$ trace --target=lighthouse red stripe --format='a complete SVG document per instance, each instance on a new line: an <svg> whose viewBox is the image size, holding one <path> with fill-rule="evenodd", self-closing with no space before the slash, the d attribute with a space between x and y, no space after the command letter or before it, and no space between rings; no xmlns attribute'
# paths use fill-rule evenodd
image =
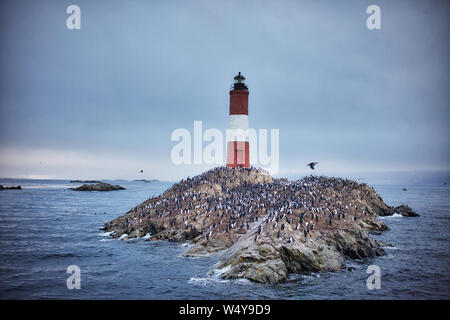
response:
<svg viewBox="0 0 450 320"><path fill-rule="evenodd" d="M230 115L248 115L248 98L249 92L246 90L233 90L231 91L230 92Z"/></svg>
<svg viewBox="0 0 450 320"><path fill-rule="evenodd" d="M239 141L229 141L227 147L227 166L230 167L246 167L246 168L250 167L249 160L249 142Z"/></svg>

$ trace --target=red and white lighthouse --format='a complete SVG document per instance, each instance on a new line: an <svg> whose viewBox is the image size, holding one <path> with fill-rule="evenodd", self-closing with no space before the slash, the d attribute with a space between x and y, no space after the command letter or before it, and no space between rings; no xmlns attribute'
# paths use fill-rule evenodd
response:
<svg viewBox="0 0 450 320"><path fill-rule="evenodd" d="M230 95L230 102L229 123L227 135L227 167L250 167L249 158L249 144L247 131L248 129L248 100L249 92L247 87L244 82L245 78L240 73L234 78L235 82L232 87L229 93Z"/></svg>

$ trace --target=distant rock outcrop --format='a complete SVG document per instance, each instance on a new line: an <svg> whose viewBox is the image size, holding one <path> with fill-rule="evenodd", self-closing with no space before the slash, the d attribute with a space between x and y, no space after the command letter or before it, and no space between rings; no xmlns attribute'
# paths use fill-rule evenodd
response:
<svg viewBox="0 0 450 320"><path fill-rule="evenodd" d="M22 188L23 187L19 186L13 187L15 186L9 187L5 187L1 185L0 186L0 190L21 190Z"/></svg>
<svg viewBox="0 0 450 320"><path fill-rule="evenodd" d="M70 188L71 190L78 191L108 191L121 190L125 190L125 188L118 185L112 185L107 183L99 182L101 183L93 184L83 184L82 186L75 188Z"/></svg>
<svg viewBox="0 0 450 320"><path fill-rule="evenodd" d="M126 239L148 236L148 240L190 241L193 245L184 256L208 256L220 252L220 260L214 268L220 270L222 277L227 279L244 278L263 283L282 283L290 273L305 273L321 271L337 271L345 268L345 258L359 259L384 255L384 243L370 238L370 234L384 231L389 229L378 217L408 210L388 207L372 187L346 179L310 176L296 181L284 179L274 179L264 170L219 167L192 178L180 181L162 194L145 201L124 215L106 224L102 229L111 232L112 237Z"/></svg>
<svg viewBox="0 0 450 320"><path fill-rule="evenodd" d="M389 215L392 215L396 213L406 217L415 217L420 216L412 210L409 206L405 205L399 205L401 206L393 207L389 207Z"/></svg>

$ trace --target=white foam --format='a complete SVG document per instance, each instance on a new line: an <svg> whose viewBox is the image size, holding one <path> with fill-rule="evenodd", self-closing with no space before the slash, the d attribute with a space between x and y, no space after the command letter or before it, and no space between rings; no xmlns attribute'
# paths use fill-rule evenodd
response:
<svg viewBox="0 0 450 320"><path fill-rule="evenodd" d="M234 281L245 284L251 284L251 281L248 279L244 278L241 278Z"/></svg>
<svg viewBox="0 0 450 320"><path fill-rule="evenodd" d="M216 283L225 283L231 281L219 278L213 276L211 277L191 277L188 281L188 283L194 284L198 284L204 286L211 285L209 284Z"/></svg>
<svg viewBox="0 0 450 320"><path fill-rule="evenodd" d="M105 232L99 233L96 235L103 237L107 237L113 233L115 231L110 231L112 232Z"/></svg>
<svg viewBox="0 0 450 320"><path fill-rule="evenodd" d="M247 279L243 278L237 279L224 279L221 277L223 273L228 272L231 268L231 266L226 266L226 267L218 269L212 269L210 273L209 271L209 276L203 277L191 277L188 283L192 283L196 284L205 285L203 286L209 285L212 283L226 283L232 281L233 281L244 284L250 284L251 282Z"/></svg>
<svg viewBox="0 0 450 320"><path fill-rule="evenodd" d="M401 214L395 213L391 216L383 216L378 218L382 219L386 219L395 218L403 217Z"/></svg>
<svg viewBox="0 0 450 320"><path fill-rule="evenodd" d="M151 237L150 233L148 233L143 237L142 238L143 240L147 239Z"/></svg>
<svg viewBox="0 0 450 320"><path fill-rule="evenodd" d="M214 268L212 271L213 275L217 277L218 277L225 273L226 272L228 272L231 268L231 266L226 266L222 268Z"/></svg>
<svg viewBox="0 0 450 320"><path fill-rule="evenodd" d="M184 252L187 252L190 248L194 247L194 243L184 242L180 244L180 247L183 248ZM196 258L193 256L191 257L189 258ZM197 256L197 258L199 257L201 256Z"/></svg>
<svg viewBox="0 0 450 320"><path fill-rule="evenodd" d="M319 277L321 277L319 273L311 273L309 274L300 275L305 279L321 278Z"/></svg>
<svg viewBox="0 0 450 320"><path fill-rule="evenodd" d="M124 233L126 234L121 235L119 238L119 240L121 240L128 236L128 234Z"/></svg>

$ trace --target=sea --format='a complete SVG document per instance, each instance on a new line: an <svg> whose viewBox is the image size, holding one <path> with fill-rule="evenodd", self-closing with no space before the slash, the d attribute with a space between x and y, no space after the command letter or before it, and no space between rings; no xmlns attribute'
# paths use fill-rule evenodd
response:
<svg viewBox="0 0 450 320"><path fill-rule="evenodd" d="M347 270L337 272L322 272L305 275L291 275L285 283L272 285L255 283L247 280L223 280L213 267L219 256L204 258L182 257L183 252L189 249L189 244L163 241L150 242L140 239L126 240L112 239L99 229L107 222L126 213L130 209L150 197L158 195L171 186L172 182L114 181L104 181L123 186L127 190L106 192L78 192L68 189L82 184L59 180L30 180L0 179L0 186L22 186L22 190L0 190L0 299L285 299L450 299L450 187L426 185L373 185L388 205L408 204L421 216L416 218L408 218L397 215L381 218L391 230L372 237L393 245L385 248L386 256L362 260L347 260ZM67 284L69 276L68 267L76 265L80 272L79 290ZM379 289L367 286L367 280L373 273L369 267L374 265L380 268Z"/></svg>

